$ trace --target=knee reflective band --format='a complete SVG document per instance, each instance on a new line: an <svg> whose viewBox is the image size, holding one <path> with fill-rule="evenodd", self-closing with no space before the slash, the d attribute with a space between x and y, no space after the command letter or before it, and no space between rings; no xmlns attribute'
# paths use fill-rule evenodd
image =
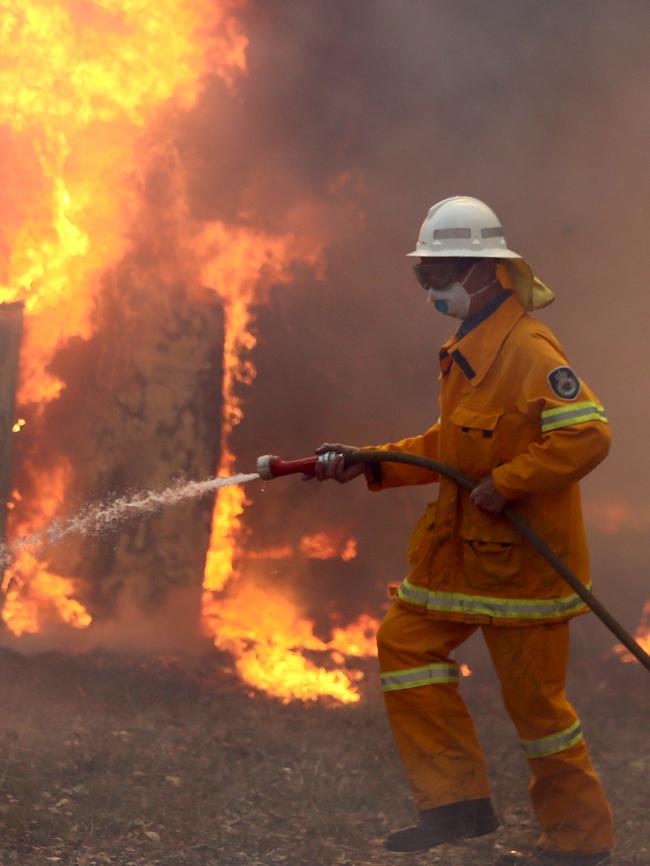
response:
<svg viewBox="0 0 650 866"><path fill-rule="evenodd" d="M459 678L458 664L451 662L444 663L433 663L428 665L407 669L382 673L381 682L383 691L393 691L435 684L457 683Z"/></svg>
<svg viewBox="0 0 650 866"><path fill-rule="evenodd" d="M650 672L650 656L644 649L618 622L564 562L528 524L512 506L506 506L502 512L510 521L547 561L551 563L560 575L582 600L600 619L642 665ZM419 466L451 479L464 489L473 490L477 483L453 467L436 460L408 453L375 449L353 452L346 455L348 465L377 461L393 462Z"/></svg>
<svg viewBox="0 0 650 866"><path fill-rule="evenodd" d="M564 730L546 737L534 740L521 740L520 742L527 758L537 758L546 757L568 749L575 745L583 739L583 735L580 722L576 722Z"/></svg>
<svg viewBox="0 0 650 866"><path fill-rule="evenodd" d="M558 407L541 412L542 433L592 420L597 420L608 423L604 407L593 402L582 402L576 404Z"/></svg>

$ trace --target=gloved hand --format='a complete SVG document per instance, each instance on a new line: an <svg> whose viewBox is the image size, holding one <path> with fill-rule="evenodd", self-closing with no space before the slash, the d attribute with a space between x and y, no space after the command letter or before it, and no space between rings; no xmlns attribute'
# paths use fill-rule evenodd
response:
<svg viewBox="0 0 650 866"><path fill-rule="evenodd" d="M495 514L499 514L507 504L508 500L497 491L492 480L491 476L485 476L470 493L470 498L475 505L484 511Z"/></svg>
<svg viewBox="0 0 650 866"><path fill-rule="evenodd" d="M344 445L340 443L324 443L314 450L318 455L333 451L339 455L335 460L328 464L319 462L316 464L314 477L319 481L331 479L343 484L348 482L359 476L364 474L364 464L360 463L345 467L345 456L358 450L355 446ZM311 480L306 475L302 480Z"/></svg>

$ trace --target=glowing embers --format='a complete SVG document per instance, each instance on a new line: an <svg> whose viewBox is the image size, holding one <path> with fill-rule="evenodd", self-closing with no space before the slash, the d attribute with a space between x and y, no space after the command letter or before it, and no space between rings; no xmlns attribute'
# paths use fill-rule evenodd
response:
<svg viewBox="0 0 650 866"><path fill-rule="evenodd" d="M225 597L217 598L208 592L204 601L204 618L217 646L233 654L237 671L247 683L287 702L293 700L312 701L325 696L345 704L357 702L361 699L356 686L363 677L362 671L349 667L332 669L332 665L341 665L349 659L375 655L374 632L379 624L372 618L364 615L346 628L336 628L328 642L314 635L314 624L303 616L293 600L278 591L249 584L235 584ZM316 663L320 655L323 663Z"/></svg>

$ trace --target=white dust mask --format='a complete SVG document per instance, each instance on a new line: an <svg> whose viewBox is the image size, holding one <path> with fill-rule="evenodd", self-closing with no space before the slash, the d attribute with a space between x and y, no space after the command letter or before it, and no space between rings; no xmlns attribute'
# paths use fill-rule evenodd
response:
<svg viewBox="0 0 650 866"><path fill-rule="evenodd" d="M496 280L492 280L472 295L469 294L465 288L465 283L476 266L475 263L461 282L453 280L443 289L427 288L427 298L439 312L461 320L467 318L472 298L476 297L490 288L495 284Z"/></svg>

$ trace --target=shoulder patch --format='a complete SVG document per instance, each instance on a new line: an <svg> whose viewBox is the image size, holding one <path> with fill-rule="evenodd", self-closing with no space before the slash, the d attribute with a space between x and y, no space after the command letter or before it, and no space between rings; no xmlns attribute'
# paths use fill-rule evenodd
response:
<svg viewBox="0 0 650 866"><path fill-rule="evenodd" d="M547 377L550 386L554 394L561 400L572 401L577 397L581 389L581 384L579 379L572 369L566 366L562 366L556 368L549 373Z"/></svg>

